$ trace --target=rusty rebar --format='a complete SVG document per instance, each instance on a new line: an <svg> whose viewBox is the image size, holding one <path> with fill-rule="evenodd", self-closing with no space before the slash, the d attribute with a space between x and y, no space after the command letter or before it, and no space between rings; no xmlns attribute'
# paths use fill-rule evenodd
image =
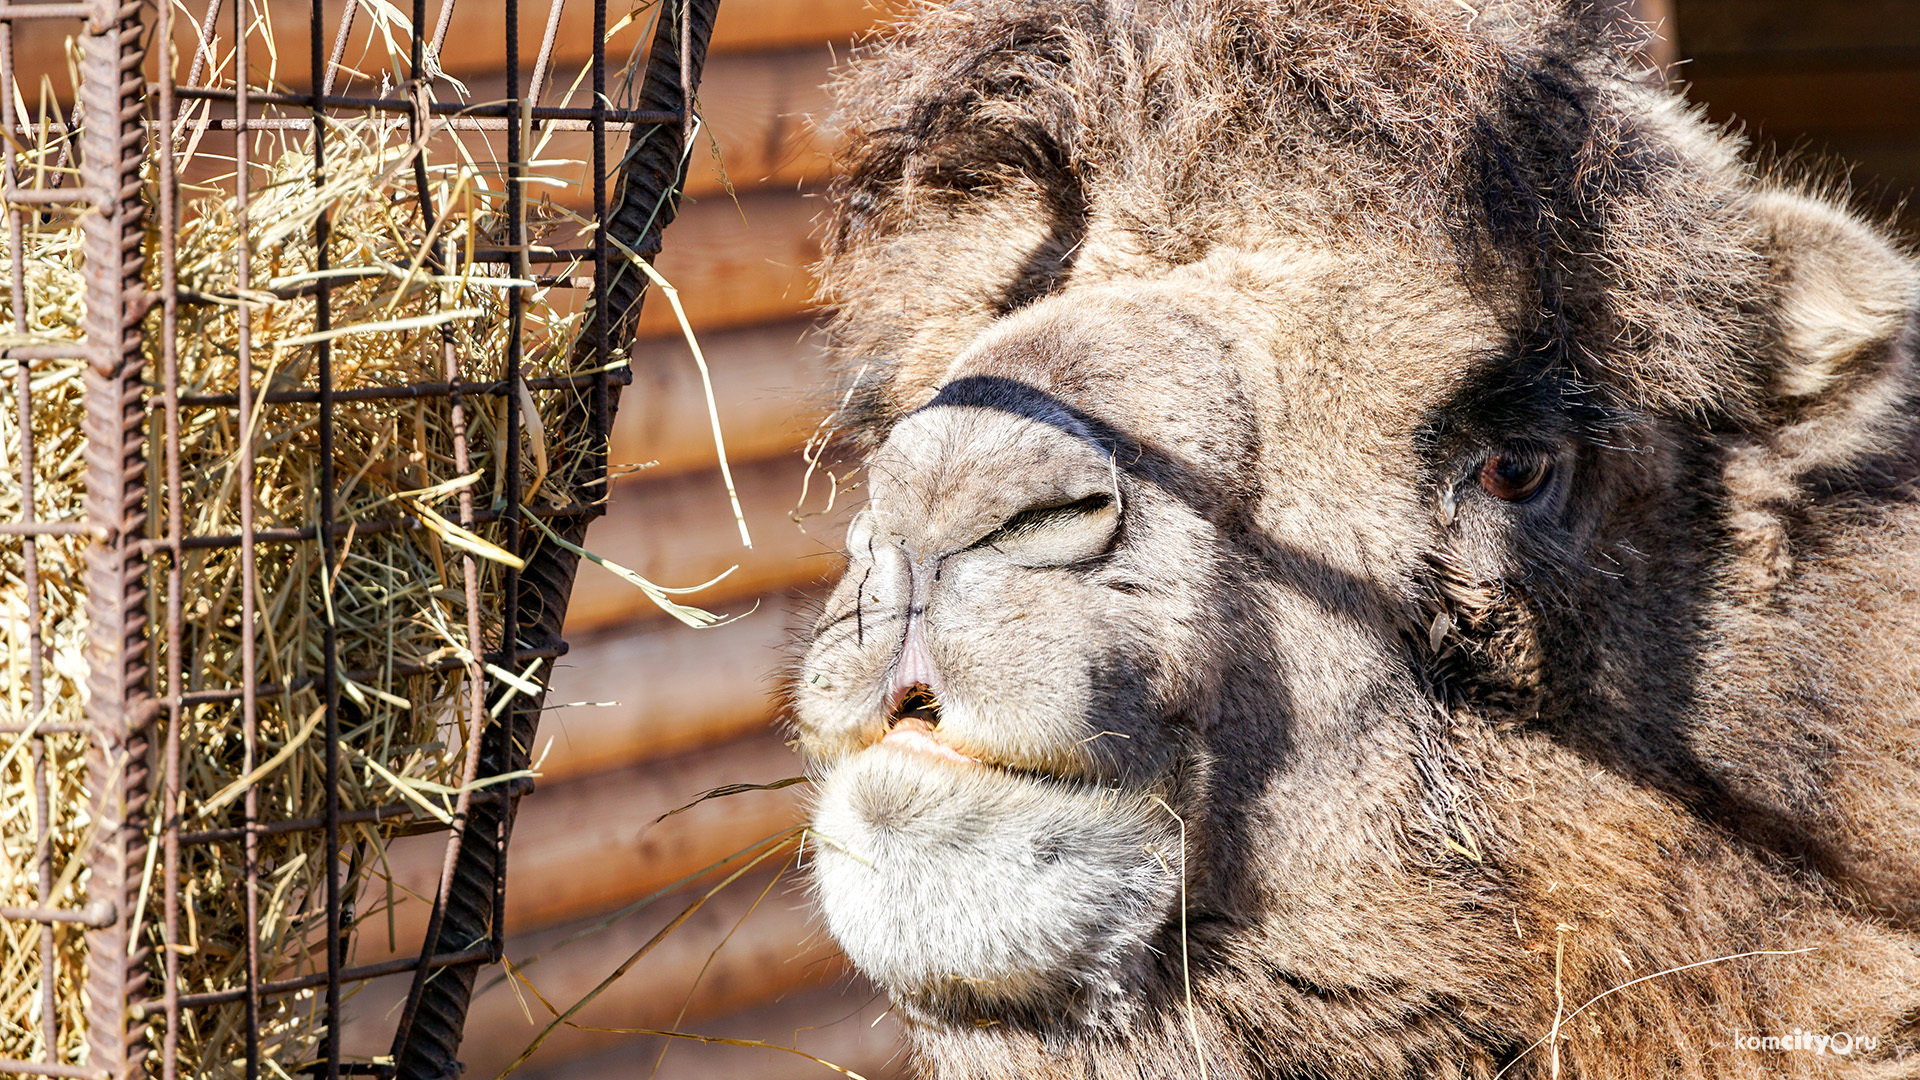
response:
<svg viewBox="0 0 1920 1080"><path fill-rule="evenodd" d="M166 651L164 691L167 721L159 818L162 830L162 923L164 1019L161 1052L161 1080L177 1080L181 1016L180 993L180 879L181 829L185 811L181 773L183 765L182 733L187 712L179 697L183 687L184 577L179 545L185 530L182 479L178 338L178 270L175 244L159 243L161 327L161 414L164 421L165 536L169 543L164 604ZM156 94L157 190L153 193L163 238L177 235L178 192L174 140L176 109L171 49L163 55ZM159 0L156 39L170 44L173 31L172 0Z"/></svg>
<svg viewBox="0 0 1920 1080"><path fill-rule="evenodd" d="M638 106L676 118L635 140L622 160L614 200L607 198L606 127L594 131L595 233L595 299L571 360L574 369L602 372L589 406L589 475L605 476L604 446L620 381L607 376L606 366L615 345L630 346L647 278L636 272L623 274L613 270L612 241L656 251L660 233L673 218L685 160L682 121L690 108L718 0L693 0L685 20L663 14L656 21ZM474 807L455 868L456 888L427 943L435 951L485 939L496 948L504 932L502 881L516 803ZM455 966L428 980L415 976L421 991L418 1006L410 1005L395 1044L396 1076L413 1080L444 1077L452 1070L475 974L472 966ZM519 617L512 629L530 646L558 638L577 558L550 544L539 547L521 575L515 596ZM504 721L487 728L482 771L490 775L524 767L535 735L542 700L500 700ZM593 108L608 111L604 48L595 48ZM572 543L583 541L590 515L568 519L558 530ZM605 41L606 0L595 0L595 42ZM469 893L492 886L492 904L475 903ZM689 40L686 51L679 48L683 30Z"/></svg>
<svg viewBox="0 0 1920 1080"><path fill-rule="evenodd" d="M15 354L15 387L21 508L23 584L26 593L30 723L41 720L44 706L42 613L35 532L36 517L30 361ZM47 919L39 931L41 1035L45 1055L50 1062L59 1057L59 1027L56 991L58 976L52 912L52 822L46 768L46 733L36 730L31 739L30 762L36 816L35 831L36 901ZM11 245L11 312L15 332L23 337L28 333L23 224L18 208L7 207L9 241ZM0 89L14 86L12 24L0 22ZM0 153L5 162L0 178L9 193L17 189L14 154L10 148ZM10 91L0 109L0 124L11 130L17 118Z"/></svg>
<svg viewBox="0 0 1920 1080"><path fill-rule="evenodd" d="M82 217L85 288L84 332L92 351L84 388L88 461L83 505L87 519L108 531L85 552L88 680L86 769L91 796L92 842L87 854L90 897L115 905L113 922L88 930L85 992L89 1067L120 1079L141 1071L143 1030L126 1015L125 1003L139 995L146 979L144 946L130 938L130 920L144 858L149 731L154 712L149 692L145 566L138 544L147 523L141 321L148 302L143 280L142 126L115 121L139 115L144 95L142 10L138 0L114 4L103 0L79 40L81 83L75 100L87 118L79 138L79 192L101 210Z"/></svg>
<svg viewBox="0 0 1920 1080"><path fill-rule="evenodd" d="M324 1016L321 1069L327 1080L339 1080L341 1073L341 990L348 922L343 911L343 887L339 864L342 818L341 798L339 642L330 603L322 629L323 666L320 689L324 714L323 748L324 826L322 853L325 953ZM321 337L316 347L320 473L317 526L323 586L331 596L339 573L335 532L336 495L334 411L336 403L332 365L332 344L325 336L331 328L330 215L323 207L313 223L316 281L314 329ZM323 0L310 0L310 71L323 71L323 80L316 83L310 95L313 139L312 186L323 191L326 172L326 99L337 60L322 68ZM357 0L348 0L335 53L344 49Z"/></svg>
<svg viewBox="0 0 1920 1080"><path fill-rule="evenodd" d="M241 718L243 751L241 776L251 775L257 764L259 748L257 676L257 562L253 523L255 515L255 417L252 353L252 305L242 304L235 308L236 333L237 425L239 432L238 474L241 592ZM242 795L242 872L245 913L245 1074L248 1080L260 1077L261 968L259 924L260 880L257 785L247 783ZM249 3L239 0L234 5L234 179L235 291L243 296L251 289L251 242L248 234L251 196L251 152L248 29Z"/></svg>

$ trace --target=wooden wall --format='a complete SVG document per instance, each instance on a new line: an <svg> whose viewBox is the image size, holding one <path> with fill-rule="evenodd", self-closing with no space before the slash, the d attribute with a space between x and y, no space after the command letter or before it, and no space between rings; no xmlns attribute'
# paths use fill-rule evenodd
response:
<svg viewBox="0 0 1920 1080"><path fill-rule="evenodd" d="M1787 153L1837 178L1850 168L1857 197L1861 206L1888 216L1899 212L1909 238L1920 238L1920 214L1909 199L1920 186L1920 4L1912 0L1674 0L1679 54L1687 59L1675 73L1715 120L1738 122L1770 153Z"/></svg>
<svg viewBox="0 0 1920 1080"><path fill-rule="evenodd" d="M810 232L827 160L808 118L821 110L829 67L878 16L863 0L724 0L701 96L702 113L720 153L699 148L683 212L668 233L659 269L677 285L711 368L732 471L754 544L743 549L719 473L699 375L662 296L649 296L632 384L622 395L612 459L642 466L616 482L608 515L592 527L588 547L665 585L692 585L739 567L693 601L738 620L697 631L664 616L639 591L603 570L583 564L565 631L574 648L556 669L550 704L542 723L539 788L522 805L509 855L507 953L545 999L562 1008L581 998L696 894L683 894L606 925L607 916L803 818L804 786L714 800L662 822L660 816L717 786L794 777L801 764L775 728L775 675L808 596L835 570L837 535L822 518L795 525L805 470L798 452L819 419L826 381L820 347L810 335L808 265L817 255ZM897 1073L897 1033L881 996L851 973L821 931L794 872L775 861L733 884L611 987L578 1020L586 1028L670 1028L792 1045L876 1079ZM674 1042L606 1031L562 1030L514 1075L545 1080L649 1076L668 1078L835 1076L806 1058L773 1050ZM469 1077L492 1077L521 1053L549 1014L490 970L482 975L461 1054ZM396 980L372 984L353 999L349 1051L382 1053L405 984ZM442 853L437 836L398 843L389 855L396 883L430 896ZM364 931L355 960L370 962L419 941L426 906L414 903L397 913L392 943L381 925ZM443 64L485 97L486 68L500 58L450 48ZM498 17L499 0L460 0L456 16L481 28ZM588 7L573 0L559 41L585 41ZM559 138L550 156L582 155Z"/></svg>

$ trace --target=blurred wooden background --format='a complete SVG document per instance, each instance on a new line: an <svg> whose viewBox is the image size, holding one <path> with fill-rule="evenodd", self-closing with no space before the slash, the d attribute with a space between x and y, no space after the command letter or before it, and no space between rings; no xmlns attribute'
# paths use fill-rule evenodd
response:
<svg viewBox="0 0 1920 1080"><path fill-rule="evenodd" d="M1920 237L1920 217L1909 198L1920 186L1920 0L1664 0L1672 5L1677 54L1686 59L1673 72L1715 120L1736 122L1774 154L1814 166L1830 177L1850 176L1857 204L1889 218L1897 214L1910 241Z"/></svg>
<svg viewBox="0 0 1920 1080"><path fill-rule="evenodd" d="M801 607L835 569L836 525L820 517L795 525L805 467L799 452L822 414L827 377L810 326L812 227L828 149L808 121L822 112L830 67L879 16L866 0L724 0L699 100L710 141L695 149L687 199L657 266L677 286L710 365L732 473L755 546L743 549L719 472L698 372L661 295L649 297L633 383L622 395L611 458L643 467L619 480L587 546L663 585L695 585L737 565L726 580L691 600L719 614L748 613L724 627L693 631L661 613L639 591L603 570L583 564L565 631L573 651L557 667L549 703L592 702L550 710L542 720L539 789L522 803L508 861L508 955L541 995L563 1010L590 990L703 890L685 891L609 924L622 908L802 819L805 786L719 798L656 825L659 816L718 786L795 777L801 766L774 725L777 670ZM672 1029L793 1046L876 1080L899 1074L898 1033L883 998L848 969L824 936L794 872L777 858L728 887L577 1018L582 1027ZM515 1075L528 1080L835 1076L812 1060L777 1051L563 1028ZM550 1015L533 996L483 973L460 1056L470 1077L491 1078L518 1056ZM353 1000L352 1052L383 1053L405 985L376 983ZM420 838L392 851L395 880L430 896L442 853L438 838ZM469 55L450 44L442 64L452 75L481 77L499 59ZM585 61L589 31L561 34L555 69ZM418 940L425 907L413 904L395 927L401 949ZM389 951L382 928L369 928L357 948L362 963ZM460 0L462 16L487 17L486 0ZM823 508L821 476L808 503ZM556 144L552 156L585 156Z"/></svg>

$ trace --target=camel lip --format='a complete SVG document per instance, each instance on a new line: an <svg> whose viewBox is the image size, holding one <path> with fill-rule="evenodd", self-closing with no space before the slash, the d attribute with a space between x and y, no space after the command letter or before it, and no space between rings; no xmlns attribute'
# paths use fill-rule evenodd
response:
<svg viewBox="0 0 1920 1080"><path fill-rule="evenodd" d="M949 766L983 769L1029 780L1076 784L1087 783L1088 779L1069 768L997 759L958 745L942 724L940 703L922 685L891 695L891 714L878 732L871 728L861 734L853 751L854 756L866 756L869 752L886 751L901 758L922 762L939 761Z"/></svg>
<svg viewBox="0 0 1920 1080"><path fill-rule="evenodd" d="M995 760L970 753L955 746L943 739L937 727L917 717L907 716L896 721L878 738L867 742L855 756L864 757L874 752L884 752L898 759L922 763L942 763L935 767L968 770L982 770L1014 780L1072 787L1098 786L1088 778L1065 771Z"/></svg>
<svg viewBox="0 0 1920 1080"><path fill-rule="evenodd" d="M962 764L987 765L985 761L956 749L940 738L935 726L922 717L910 714L895 721L881 738L872 743L870 748L887 748L902 752L931 757Z"/></svg>

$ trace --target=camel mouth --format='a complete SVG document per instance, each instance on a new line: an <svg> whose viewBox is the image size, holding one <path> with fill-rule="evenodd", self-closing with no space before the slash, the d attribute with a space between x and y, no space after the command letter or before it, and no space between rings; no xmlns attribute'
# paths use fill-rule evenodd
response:
<svg viewBox="0 0 1920 1080"><path fill-rule="evenodd" d="M955 745L956 740L942 729L943 710L937 692L922 683L913 683L896 690L884 732L864 744L864 750L887 749L912 755L923 761L929 758L991 771L1015 778L1044 783L1080 785L1089 780L1057 762L1031 763L988 758Z"/></svg>
<svg viewBox="0 0 1920 1080"><path fill-rule="evenodd" d="M935 734L933 728L916 719L908 719L895 724L874 746L928 756L953 762L977 766L987 764L979 759L966 754L941 740Z"/></svg>
<svg viewBox="0 0 1920 1080"><path fill-rule="evenodd" d="M940 721L940 705L934 692L923 683L916 683L902 689L896 696L889 723L890 728L908 720L917 720L932 728L938 728Z"/></svg>
<svg viewBox="0 0 1920 1080"><path fill-rule="evenodd" d="M936 695L926 685L917 683L902 689L891 712L887 730L874 745L966 764L981 765L986 763L949 745L938 732L940 721L940 706Z"/></svg>

